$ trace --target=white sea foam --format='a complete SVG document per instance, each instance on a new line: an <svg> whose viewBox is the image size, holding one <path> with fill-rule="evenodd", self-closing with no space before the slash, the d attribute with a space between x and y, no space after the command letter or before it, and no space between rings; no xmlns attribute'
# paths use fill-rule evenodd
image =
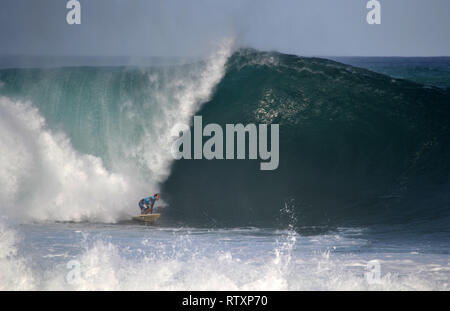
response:
<svg viewBox="0 0 450 311"><path fill-rule="evenodd" d="M325 250L311 256L308 251L312 239L288 232L279 237L279 241L270 251L256 255L247 254L242 256L242 249L230 249L226 247L216 247L212 252L196 246L199 242L198 237L189 235L180 235L172 239L173 244L152 242L153 251L149 251L146 240L142 238L142 248L124 248L110 240L96 238L82 242L80 253L46 269L38 268L43 265L33 265L33 257L25 259L17 255L17 240L13 230L0 226L2 252L0 256L0 289L17 290L29 289L34 290L425 290L448 289L448 284L441 281L449 272L435 271L439 264L425 264L414 261L397 258L380 260L384 271L376 284L370 284L365 276L366 258L355 254L344 256ZM331 236L316 237L320 242L313 242L314 247L318 249L334 241L335 237ZM229 232L231 239L236 238L236 232ZM76 261L75 267L67 265L72 261ZM304 247L300 252L295 251L295 247ZM58 260L53 257L44 260ZM223 231L219 235L227 235ZM168 231L168 237L173 235Z"/></svg>
<svg viewBox="0 0 450 311"><path fill-rule="evenodd" d="M127 180L124 176L108 172L104 167L100 158L85 154L78 153L72 146L66 135L60 132L54 132L47 128L44 119L30 102L13 101L5 97L0 97L0 131L2 135L0 141L0 182L2 186L0 190L0 206L3 215L25 219L69 221L79 221L86 220L110 222L119 218L131 195Z"/></svg>
<svg viewBox="0 0 450 311"><path fill-rule="evenodd" d="M33 274L29 268L26 260L18 256L16 244L18 240L16 232L7 226L3 218L0 222L0 290L30 290L35 288L35 281L33 277Z"/></svg>
<svg viewBox="0 0 450 311"><path fill-rule="evenodd" d="M192 69L186 77L186 73L171 77L170 81L165 80L164 84L158 84L159 76L155 75L150 76L149 79L152 83L158 85L158 92L154 95L161 111L155 111L151 117L151 121L141 119L142 125L146 132L139 143L131 148L140 161L150 170L155 187L169 175L170 171L170 166L173 160L171 152L171 146L174 139L171 137L172 129L176 123L186 124L190 124L190 119L201 106L205 102L210 98L216 85L220 82L225 72L225 65L234 47L234 41L231 39L226 39L219 45L218 50L207 59L204 64ZM156 146L157 152L148 152L148 146Z"/></svg>
<svg viewBox="0 0 450 311"><path fill-rule="evenodd" d="M120 219L127 218L137 210L137 200L148 193L149 189L156 191L162 181L168 176L173 159L170 152L170 129L177 122L188 123L191 116L211 95L214 88L223 76L227 59L233 48L233 40L226 40L220 47L198 70L193 70L189 76L181 75L163 87L155 94L160 110L151 123L143 125L145 132L139 142L125 148L131 154L152 173L148 176L144 177L136 173L137 169L130 168L124 169L122 164L116 165L117 169L107 170L101 158L76 151L65 132L49 129L45 119L32 102L15 100L2 96L0 100L0 182L0 210L2 214L24 221L29 220L115 222ZM125 102L122 108L127 117L133 118L132 102ZM116 137L111 137L110 145L117 145ZM147 146L151 145L156 147L149 153ZM141 122L148 123L144 117Z"/></svg>

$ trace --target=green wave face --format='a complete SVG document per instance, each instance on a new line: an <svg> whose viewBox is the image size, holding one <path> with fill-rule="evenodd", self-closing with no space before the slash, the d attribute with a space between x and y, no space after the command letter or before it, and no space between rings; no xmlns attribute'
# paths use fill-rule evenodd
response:
<svg viewBox="0 0 450 311"><path fill-rule="evenodd" d="M380 223L449 216L449 142L450 98L446 90L428 87L327 60L245 50L241 50L230 58L226 73L212 99L204 105L199 114L203 116L203 123L244 123L280 123L280 165L276 171L259 171L259 161L213 161L201 160L176 162L165 188L175 217L213 224L219 222L228 225L272 225L286 221L283 210L292 210L298 225L325 224Z"/></svg>

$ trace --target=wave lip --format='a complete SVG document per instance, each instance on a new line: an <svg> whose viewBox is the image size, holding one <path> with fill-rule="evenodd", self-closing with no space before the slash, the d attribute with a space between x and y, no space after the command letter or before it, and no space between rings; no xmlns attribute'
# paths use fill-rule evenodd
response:
<svg viewBox="0 0 450 311"><path fill-rule="evenodd" d="M153 68L102 68L16 69L0 70L0 144L2 151L0 165L0 207L3 213L12 217L40 220L117 222L137 212L137 201L147 193L162 192L167 219L205 226L212 225L234 226L286 224L286 218L280 211L286 204L292 205L299 226L327 226L395 222L425 222L438 219L441 224L447 224L449 219L450 133L449 91L390 77L328 60L244 49L234 52L231 40L225 43L206 61L193 64ZM170 133L174 123L190 123L194 114L202 115L204 124L280 124L280 167L272 172L260 172L257 161L183 160L173 162Z"/></svg>

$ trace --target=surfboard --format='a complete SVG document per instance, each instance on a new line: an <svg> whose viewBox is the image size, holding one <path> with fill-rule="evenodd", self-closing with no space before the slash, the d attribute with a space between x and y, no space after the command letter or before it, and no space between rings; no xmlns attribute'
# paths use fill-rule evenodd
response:
<svg viewBox="0 0 450 311"><path fill-rule="evenodd" d="M134 221L138 221L148 223L154 223L160 216L160 214L156 213L152 214L144 214L136 216L132 218Z"/></svg>

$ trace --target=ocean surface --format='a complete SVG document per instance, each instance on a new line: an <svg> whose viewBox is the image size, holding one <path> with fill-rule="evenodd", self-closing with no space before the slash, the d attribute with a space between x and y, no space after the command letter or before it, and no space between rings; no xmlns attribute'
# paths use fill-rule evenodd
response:
<svg viewBox="0 0 450 311"><path fill-rule="evenodd" d="M206 60L142 66L95 66L78 59L68 67L15 63L2 59L0 74L0 290L401 290L450 290L450 284L450 71L450 58L310 58L248 49L232 50L232 44L226 42ZM274 171L259 171L259 160L172 160L170 131L176 122L191 125L193 115L202 115L204 124L251 123L280 124L280 166ZM162 217L154 227L129 221L139 212L137 202L143 197L160 191L162 199L155 207Z"/></svg>

